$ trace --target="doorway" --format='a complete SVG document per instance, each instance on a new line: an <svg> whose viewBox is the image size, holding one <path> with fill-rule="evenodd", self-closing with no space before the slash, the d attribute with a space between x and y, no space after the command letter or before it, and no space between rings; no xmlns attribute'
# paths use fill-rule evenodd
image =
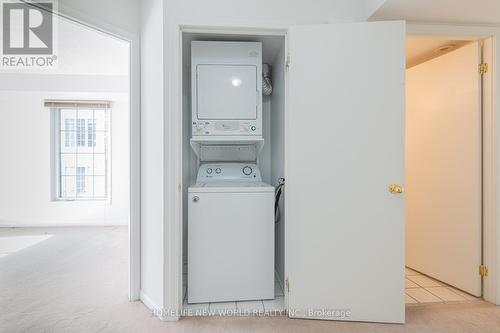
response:
<svg viewBox="0 0 500 333"><path fill-rule="evenodd" d="M61 322L68 313L85 312L105 293L110 301L119 298L125 300L129 289L129 227L134 227L135 223L130 223L131 198L131 131L130 116L135 108L131 107L131 42L55 12L52 19L58 27L57 52L57 68L43 69L3 70L0 97L4 112L3 133L10 136L2 145L3 191L7 196L1 200L0 232L1 244L0 254L2 270L10 273L2 275L2 283L9 291L8 299L21 299L18 303L8 305L13 313L24 314L28 306L42 318L52 317L54 309L60 306L59 317L53 316L54 321Z"/></svg>
<svg viewBox="0 0 500 333"><path fill-rule="evenodd" d="M408 35L407 41L406 104L406 304L412 304L474 301L482 296L482 278L480 271L483 261L482 225L483 147L483 93L486 88L483 83L483 60L489 41L474 39L457 39L432 36Z"/></svg>

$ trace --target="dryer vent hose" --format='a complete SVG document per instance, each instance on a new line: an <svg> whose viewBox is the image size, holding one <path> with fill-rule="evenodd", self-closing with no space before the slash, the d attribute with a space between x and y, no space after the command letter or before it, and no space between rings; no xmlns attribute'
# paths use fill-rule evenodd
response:
<svg viewBox="0 0 500 333"><path fill-rule="evenodd" d="M285 182L285 178L279 178L278 183L278 184L275 188L275 223L279 222L281 218L281 213L279 203L280 203L280 199L282 196L284 189Z"/></svg>
<svg viewBox="0 0 500 333"><path fill-rule="evenodd" d="M271 95L273 90L271 78L271 66L268 64L264 63L262 67L262 89L263 95L267 96Z"/></svg>

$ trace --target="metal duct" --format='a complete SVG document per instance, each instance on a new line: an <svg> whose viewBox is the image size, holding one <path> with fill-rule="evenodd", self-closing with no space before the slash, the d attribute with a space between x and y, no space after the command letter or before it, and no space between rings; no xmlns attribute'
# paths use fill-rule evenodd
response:
<svg viewBox="0 0 500 333"><path fill-rule="evenodd" d="M271 66L268 64L264 63L262 67L262 77L263 75L262 82L262 91L263 95L267 96L271 95L273 90L271 76Z"/></svg>

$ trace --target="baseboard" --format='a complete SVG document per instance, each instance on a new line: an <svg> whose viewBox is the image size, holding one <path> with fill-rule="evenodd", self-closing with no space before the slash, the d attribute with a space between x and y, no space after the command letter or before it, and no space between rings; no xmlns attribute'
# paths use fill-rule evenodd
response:
<svg viewBox="0 0 500 333"><path fill-rule="evenodd" d="M141 291L140 292L140 300L152 313L154 315L160 319L162 321L177 321L179 320L179 316L167 315L167 312L150 299L151 298Z"/></svg>
<svg viewBox="0 0 500 333"><path fill-rule="evenodd" d="M154 312L159 309L161 308L156 304L142 291L140 291L140 297L139 295L140 300L150 311Z"/></svg>

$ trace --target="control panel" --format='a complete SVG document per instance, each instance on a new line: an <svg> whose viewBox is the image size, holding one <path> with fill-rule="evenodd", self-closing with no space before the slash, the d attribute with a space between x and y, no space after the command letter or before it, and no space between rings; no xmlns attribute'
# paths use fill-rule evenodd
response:
<svg viewBox="0 0 500 333"><path fill-rule="evenodd" d="M198 172L197 180L198 182L217 181L225 180L242 181L248 180L251 181L262 181L261 175L258 166L254 163L207 163L201 165Z"/></svg>
<svg viewBox="0 0 500 333"><path fill-rule="evenodd" d="M259 136L262 135L262 130L260 126L257 121L193 121L192 126L192 130L193 136L202 135L255 135Z"/></svg>

